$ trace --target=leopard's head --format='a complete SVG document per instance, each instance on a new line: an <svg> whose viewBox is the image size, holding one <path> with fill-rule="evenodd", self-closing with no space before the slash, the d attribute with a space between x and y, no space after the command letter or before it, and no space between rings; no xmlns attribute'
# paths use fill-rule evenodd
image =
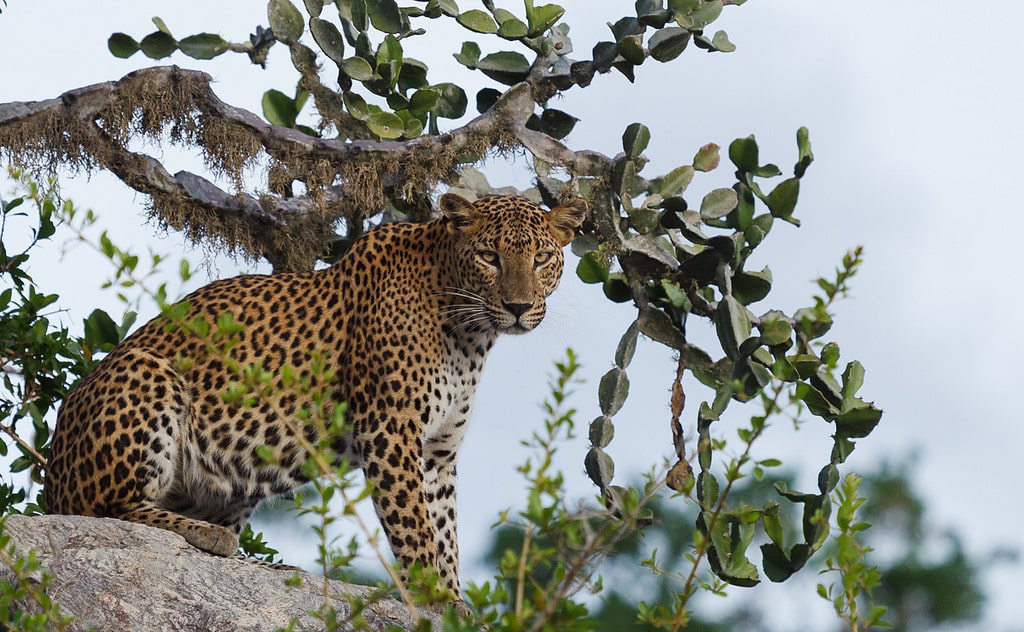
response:
<svg viewBox="0 0 1024 632"><path fill-rule="evenodd" d="M585 201L575 200L546 212L525 198L510 196L487 197L472 203L454 194L446 194L440 198L440 206L446 220L447 229L454 240L458 287L449 289L456 297L447 317L469 330L496 330L503 333L524 333L536 327L545 316L547 297L557 288L563 269L563 247L571 242L586 213Z"/></svg>

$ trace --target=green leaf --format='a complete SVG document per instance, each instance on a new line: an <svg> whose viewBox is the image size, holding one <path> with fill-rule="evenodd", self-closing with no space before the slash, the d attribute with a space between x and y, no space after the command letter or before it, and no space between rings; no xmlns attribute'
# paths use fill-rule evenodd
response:
<svg viewBox="0 0 1024 632"><path fill-rule="evenodd" d="M704 172L710 171L718 167L720 162L719 151L720 147L714 143L708 143L700 148L693 159L693 169Z"/></svg>
<svg viewBox="0 0 1024 632"><path fill-rule="evenodd" d="M722 30L716 32L712 39L712 44L717 51L724 52L731 52L735 51L735 46L728 38L727 34Z"/></svg>
<svg viewBox="0 0 1024 632"><path fill-rule="evenodd" d="M723 5L722 0L712 0L702 3L699 7L690 13L690 17L693 21L693 27L697 29L703 29L706 25L711 23L719 17L723 9Z"/></svg>
<svg viewBox="0 0 1024 632"><path fill-rule="evenodd" d="M579 119L563 111L552 108L546 108L542 113L540 117L540 130L549 136L556 139L561 139L567 136L574 128Z"/></svg>
<svg viewBox="0 0 1024 632"><path fill-rule="evenodd" d="M304 30L304 22L302 16L296 7L288 0L269 0L267 12L268 20L276 38L283 43L288 44L296 43L301 37Z"/></svg>
<svg viewBox="0 0 1024 632"><path fill-rule="evenodd" d="M684 165L671 171L663 177L660 184L659 193L665 197L676 196L681 195L686 189L692 181L695 171L694 167L688 165Z"/></svg>
<svg viewBox="0 0 1024 632"><path fill-rule="evenodd" d="M397 34L405 32L409 27L407 18L403 16L400 9L395 0L372 0L367 3L367 11L371 24L377 29L385 33L392 34Z"/></svg>
<svg viewBox="0 0 1024 632"><path fill-rule="evenodd" d="M526 11L529 30L527 35L532 38L537 37L545 32L559 20L564 13L564 8L558 5L552 4L538 6L534 6L533 0L525 0Z"/></svg>
<svg viewBox="0 0 1024 632"><path fill-rule="evenodd" d="M804 402L808 409L811 413L828 421L834 420L839 415L839 411L820 391L809 384L804 382L796 384L796 398Z"/></svg>
<svg viewBox="0 0 1024 632"><path fill-rule="evenodd" d="M405 121L404 128L404 136L407 138L416 138L422 135L424 127L423 122L415 117Z"/></svg>
<svg viewBox="0 0 1024 632"><path fill-rule="evenodd" d="M617 366L611 369L601 378L598 391L600 408L603 415L613 416L619 411L628 395L629 387L629 381L626 372L621 368Z"/></svg>
<svg viewBox="0 0 1024 632"><path fill-rule="evenodd" d="M762 559L762 567L767 577L773 582L783 582L799 570L801 566L794 566L784 551L780 539L779 543L768 543L761 545Z"/></svg>
<svg viewBox="0 0 1024 632"><path fill-rule="evenodd" d="M522 39L528 35L528 25L515 17L511 17L500 22L497 33L500 37L511 40Z"/></svg>
<svg viewBox="0 0 1024 632"><path fill-rule="evenodd" d="M163 19L159 17L153 17L152 21L159 31L173 37L170 32Z"/></svg>
<svg viewBox="0 0 1024 632"><path fill-rule="evenodd" d="M179 49L185 54L193 58L203 60L211 59L228 51L229 43L218 35L209 33L200 33L182 39L178 44Z"/></svg>
<svg viewBox="0 0 1024 632"><path fill-rule="evenodd" d="M507 85L513 85L526 79L531 66L526 57L517 52L503 51L488 55L478 61L476 67L489 77Z"/></svg>
<svg viewBox="0 0 1024 632"><path fill-rule="evenodd" d="M648 44L650 56L660 62L668 62L679 56L686 48L690 40L691 34L687 29L676 27L668 27L660 30L652 36Z"/></svg>
<svg viewBox="0 0 1024 632"><path fill-rule="evenodd" d="M366 6L366 0L347 0L340 2L336 2L339 11L339 15L347 31L356 30L359 34L364 32L369 28L369 23ZM355 33L350 33L354 39L358 35ZM351 40L349 43L355 45Z"/></svg>
<svg viewBox="0 0 1024 632"><path fill-rule="evenodd" d="M747 305L761 300L767 296L771 289L772 277L770 269L766 266L761 272L739 272L732 278L733 294L742 304Z"/></svg>
<svg viewBox="0 0 1024 632"><path fill-rule="evenodd" d="M350 114L358 120L362 121L369 117L371 113L367 104L364 98L358 94L353 92L345 92L342 96L345 108Z"/></svg>
<svg viewBox="0 0 1024 632"><path fill-rule="evenodd" d="M640 194L645 188L643 180L637 176L637 163L632 160L627 159L620 160L613 166L612 181L613 186L623 199L625 205L627 199L630 199Z"/></svg>
<svg viewBox="0 0 1024 632"><path fill-rule="evenodd" d="M745 138L735 140L730 144L729 151L729 158L740 172L752 172L758 169L759 152L755 137L752 135Z"/></svg>
<svg viewBox="0 0 1024 632"><path fill-rule="evenodd" d="M335 25L331 22L315 17L310 19L309 24L311 33L315 41L327 57L339 65L343 63L345 50L344 39L341 33Z"/></svg>
<svg viewBox="0 0 1024 632"><path fill-rule="evenodd" d="M460 11L455 0L437 0L439 8L440 8L443 14L449 17L456 17Z"/></svg>
<svg viewBox="0 0 1024 632"><path fill-rule="evenodd" d="M401 137L405 130L404 122L396 114L389 112L377 112L368 117L365 122L370 131L382 139L396 139Z"/></svg>
<svg viewBox="0 0 1024 632"><path fill-rule="evenodd" d="M478 9L472 9L460 14L456 19L459 24L472 31L487 34L492 34L497 32L498 26L489 13Z"/></svg>
<svg viewBox="0 0 1024 632"><path fill-rule="evenodd" d="M765 200L767 206L773 216L798 226L801 225L799 221L792 217L792 214L795 209L799 192L800 180L795 177L783 181L776 186L768 195Z"/></svg>
<svg viewBox="0 0 1024 632"><path fill-rule="evenodd" d="M106 312L95 308L84 321L85 341L88 346L98 349L105 350L112 349L121 339L118 333L118 326Z"/></svg>
<svg viewBox="0 0 1024 632"><path fill-rule="evenodd" d="M594 447L603 448L610 443L614 436L614 426L610 417L603 415L591 422L589 429L589 440Z"/></svg>
<svg viewBox="0 0 1024 632"><path fill-rule="evenodd" d="M577 266L577 276L585 283L602 283L608 278L609 270L609 264L606 258L597 251L591 251L582 256Z"/></svg>
<svg viewBox="0 0 1024 632"><path fill-rule="evenodd" d="M626 129L622 137L622 146L628 158L634 159L640 156L647 147L650 139L650 131L646 126L640 123L632 123Z"/></svg>
<svg viewBox="0 0 1024 632"><path fill-rule="evenodd" d="M161 31L157 31L146 36L139 44L140 50L148 57L156 60L165 58L171 55L177 48L177 43L173 37Z"/></svg>
<svg viewBox="0 0 1024 632"><path fill-rule="evenodd" d="M481 54L480 46L476 43L471 41L467 41L463 43L460 53L452 55L461 64L471 69L475 68Z"/></svg>
<svg viewBox="0 0 1024 632"><path fill-rule="evenodd" d="M457 85L452 83L442 83L432 86L432 89L439 92L441 98L433 111L435 116L442 118L455 119L459 118L465 114L468 103L467 97L463 89Z"/></svg>
<svg viewBox="0 0 1024 632"><path fill-rule="evenodd" d="M617 42L617 49L619 54L629 63L633 65L638 65L642 64L646 57L646 52L642 43L642 34L628 35Z"/></svg>
<svg viewBox="0 0 1024 632"><path fill-rule="evenodd" d="M700 215L703 220L711 220L723 217L737 207L738 199L736 192L730 188L719 188L708 193L703 199L701 204Z"/></svg>
<svg viewBox="0 0 1024 632"><path fill-rule="evenodd" d="M604 489L609 485L614 475L614 463L609 455L599 448L595 447L590 449L585 457L584 463L586 472L591 479L599 488Z"/></svg>
<svg viewBox="0 0 1024 632"><path fill-rule="evenodd" d="M798 178L803 176L807 168L813 161L813 155L809 138L809 130L805 127L800 127L797 132L798 156L798 161L794 169L794 175Z"/></svg>
<svg viewBox="0 0 1024 632"><path fill-rule="evenodd" d="M477 94L475 99L477 112L481 113L481 114L489 110L494 106L501 95L501 92L492 88L482 88Z"/></svg>
<svg viewBox="0 0 1024 632"><path fill-rule="evenodd" d="M671 317L660 309L649 308L641 311L637 321L640 332L655 341L675 349L680 350L687 348L686 338L683 333L672 321Z"/></svg>
<svg viewBox="0 0 1024 632"><path fill-rule="evenodd" d="M375 73L373 68L370 63L361 57L356 56L345 59L342 62L341 67L345 74L355 80L363 82L370 81L375 78Z"/></svg>
<svg viewBox="0 0 1024 632"><path fill-rule="evenodd" d="M607 298L613 302L622 303L632 300L633 296L629 286L621 272L609 274L603 285L603 291Z"/></svg>
<svg viewBox="0 0 1024 632"><path fill-rule="evenodd" d="M703 471L698 475L697 486L697 493L702 507L711 508L717 502L720 490L718 481L712 473L708 471Z"/></svg>
<svg viewBox="0 0 1024 632"><path fill-rule="evenodd" d="M717 332L724 351L729 358L734 361L740 358L739 347L750 336L751 324L746 308L731 296L727 296L720 300L714 318Z"/></svg>
<svg viewBox="0 0 1024 632"><path fill-rule="evenodd" d="M433 109L440 100L441 95L437 90L431 89L424 89L415 91L409 101L408 109L414 116L421 116Z"/></svg>
<svg viewBox="0 0 1024 632"><path fill-rule="evenodd" d="M764 345L773 346L783 344L791 340L793 331L790 323L783 319L784 313L775 310L767 312L762 318L759 328L761 335L761 340Z"/></svg>
<svg viewBox="0 0 1024 632"><path fill-rule="evenodd" d="M660 225L661 215L656 211L649 208L637 208L629 213L629 222L631 227L641 234L648 234L655 230Z"/></svg>
<svg viewBox="0 0 1024 632"><path fill-rule="evenodd" d="M665 293L666 297L673 306L678 309L683 309L688 312L692 307L692 303L686 294L677 282L662 278L661 283L662 288Z"/></svg>
<svg viewBox="0 0 1024 632"><path fill-rule="evenodd" d="M663 0L637 0L635 4L638 21L647 26L650 26L656 29L661 29L669 19L670 15L668 11L664 9Z"/></svg>
<svg viewBox="0 0 1024 632"><path fill-rule="evenodd" d="M631 362L636 348L639 330L639 325L638 321L634 321L627 329L621 338L615 352L615 362L617 366L626 369Z"/></svg>
<svg viewBox="0 0 1024 632"><path fill-rule="evenodd" d="M114 56L122 59L130 57L139 50L139 43L130 36L124 33L114 33L108 39L108 49Z"/></svg>
<svg viewBox="0 0 1024 632"><path fill-rule="evenodd" d="M264 93L262 101L262 106L264 117L271 123L278 126L291 128L294 127L298 113L293 99L280 91L272 89Z"/></svg>
<svg viewBox="0 0 1024 632"><path fill-rule="evenodd" d="M409 90L428 89L427 74L428 69L425 63L415 59L405 56L403 59L399 76L398 85L399 89L404 93Z"/></svg>
<svg viewBox="0 0 1024 632"><path fill-rule="evenodd" d="M376 68L377 74L388 81L390 86L395 85L402 66L404 54L400 41L392 35L388 34L384 38L377 50L376 55Z"/></svg>
<svg viewBox="0 0 1024 632"><path fill-rule="evenodd" d="M880 421L883 413L880 409L864 403L862 407L854 408L843 413L835 420L837 431L845 437L852 438L860 438L868 436Z"/></svg>
<svg viewBox="0 0 1024 632"><path fill-rule="evenodd" d="M323 8L324 0L304 0L305 7L309 15L314 18L319 16L322 12Z"/></svg>

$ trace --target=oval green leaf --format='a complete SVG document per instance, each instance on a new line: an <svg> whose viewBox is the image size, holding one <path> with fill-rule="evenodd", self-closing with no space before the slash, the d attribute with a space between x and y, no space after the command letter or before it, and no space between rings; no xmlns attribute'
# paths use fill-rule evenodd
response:
<svg viewBox="0 0 1024 632"><path fill-rule="evenodd" d="M457 18L457 22L469 30L480 33L491 34L498 32L498 26L494 20L487 12L477 9L472 9L459 14Z"/></svg>
<svg viewBox="0 0 1024 632"><path fill-rule="evenodd" d="M343 60L341 66L346 75L358 81L364 82L373 80L375 76L373 68L366 60L361 57L352 57Z"/></svg>
<svg viewBox="0 0 1024 632"><path fill-rule="evenodd" d="M614 436L614 426L610 417L603 415L591 422L589 429L589 438L591 443L594 447L603 448L609 444Z"/></svg>
<svg viewBox="0 0 1024 632"><path fill-rule="evenodd" d="M315 17L309 21L310 30L315 41L327 57L339 65L343 63L345 47L343 36L337 27L331 22Z"/></svg>
<svg viewBox="0 0 1024 632"><path fill-rule="evenodd" d="M405 131L405 125L401 118L395 114L390 112L377 112L368 117L365 122L370 131L382 139L396 139L402 137Z"/></svg>
<svg viewBox="0 0 1024 632"><path fill-rule="evenodd" d="M498 29L497 33L500 37L511 40L520 39L527 36L528 32L528 26L519 19L512 17L501 22Z"/></svg>
<svg viewBox="0 0 1024 632"><path fill-rule="evenodd" d="M116 57L124 59L129 57L139 50L139 43L130 36L124 33L114 33L108 39L108 50Z"/></svg>
<svg viewBox="0 0 1024 632"><path fill-rule="evenodd" d="M161 31L157 31L148 35L139 43L139 47L146 56L152 59L156 60L165 58L171 55L177 48L177 42L169 35Z"/></svg>
<svg viewBox="0 0 1024 632"><path fill-rule="evenodd" d="M526 79L531 66L526 57L517 52L503 51L488 55L477 62L476 67L492 79L508 85L513 85Z"/></svg>
<svg viewBox="0 0 1024 632"><path fill-rule="evenodd" d="M414 116L422 116L434 108L439 101L441 96L437 90L429 89L424 89L415 91L409 101L408 109Z"/></svg>
<svg viewBox="0 0 1024 632"><path fill-rule="evenodd" d="M642 43L642 35L637 35L630 35L625 37L618 41L617 46L618 53L628 62L634 65L641 65L647 55Z"/></svg>
<svg viewBox="0 0 1024 632"><path fill-rule="evenodd" d="M679 56L686 48L690 40L690 31L679 27L669 27L660 30L652 36L649 42L649 52L651 57L660 62L668 62Z"/></svg>
<svg viewBox="0 0 1024 632"><path fill-rule="evenodd" d="M323 8L324 0L304 0L305 7L308 14L312 17L318 17L322 12Z"/></svg>
<svg viewBox="0 0 1024 632"><path fill-rule="evenodd" d="M468 104L468 99L464 90L458 85L451 83L443 83L432 86L432 89L439 92L440 98L436 106L433 111L434 115L441 118L456 119L461 117L465 114Z"/></svg>
<svg viewBox="0 0 1024 632"><path fill-rule="evenodd" d="M365 99L361 96L353 92L345 92L343 95L343 102L347 111L355 118L362 121L369 117L371 113Z"/></svg>
<svg viewBox="0 0 1024 632"><path fill-rule="evenodd" d="M229 43L218 35L209 33L200 33L182 39L178 44L179 49L185 54L195 59L206 60L211 59L228 51Z"/></svg>
<svg viewBox="0 0 1024 632"><path fill-rule="evenodd" d="M714 143L708 143L700 148L693 159L693 168L698 171L707 172L712 170L718 167L720 163L720 158L719 153L720 147Z"/></svg>
<svg viewBox="0 0 1024 632"><path fill-rule="evenodd" d="M462 46L461 51L453 56L459 63L471 69L475 68L476 64L480 57L481 53L480 47L477 43L470 41L465 41Z"/></svg>
<svg viewBox="0 0 1024 632"><path fill-rule="evenodd" d="M736 208L738 201L738 197L735 191L730 188L719 188L708 193L702 200L700 211L700 215L703 220L711 220L718 219L726 215Z"/></svg>
<svg viewBox="0 0 1024 632"><path fill-rule="evenodd" d="M304 22L302 16L296 7L288 0L269 0L267 11L268 21L277 39L287 45L298 41L304 30Z"/></svg>
<svg viewBox="0 0 1024 632"><path fill-rule="evenodd" d="M610 483L614 475L614 463L609 455L599 448L595 447L590 449L585 457L585 469L588 475L597 486L602 489L606 488Z"/></svg>
<svg viewBox="0 0 1024 632"><path fill-rule="evenodd" d="M646 126L640 123L632 123L626 129L622 137L622 146L628 158L633 159L639 157L647 147L650 139L650 131Z"/></svg>
<svg viewBox="0 0 1024 632"><path fill-rule="evenodd" d="M402 13L395 0L373 0L367 3L367 11L371 24L377 29L385 33L392 34L404 33L409 28L408 19Z"/></svg>
<svg viewBox="0 0 1024 632"><path fill-rule="evenodd" d="M563 7L553 4L537 6L533 6L532 0L526 1L526 9L528 24L528 37L536 37L542 34L557 22L561 18L565 11Z"/></svg>
<svg viewBox="0 0 1024 632"><path fill-rule="evenodd" d="M262 105L264 116L271 124L283 127L293 128L297 117L297 110L294 100L278 90L269 90L263 94Z"/></svg>

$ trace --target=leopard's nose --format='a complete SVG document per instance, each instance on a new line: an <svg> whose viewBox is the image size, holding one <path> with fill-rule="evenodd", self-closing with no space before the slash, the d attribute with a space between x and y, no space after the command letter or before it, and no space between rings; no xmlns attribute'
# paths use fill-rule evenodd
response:
<svg viewBox="0 0 1024 632"><path fill-rule="evenodd" d="M530 309L533 307L533 303L515 303L503 302L503 307L518 319Z"/></svg>

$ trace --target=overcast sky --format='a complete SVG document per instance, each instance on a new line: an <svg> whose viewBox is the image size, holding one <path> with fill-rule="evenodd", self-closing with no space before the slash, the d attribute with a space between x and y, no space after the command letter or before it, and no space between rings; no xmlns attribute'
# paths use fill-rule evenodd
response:
<svg viewBox="0 0 1024 632"><path fill-rule="evenodd" d="M846 249L863 244L867 258L850 298L840 304L831 338L840 343L844 360L860 359L868 371L862 396L877 402L887 413L878 429L858 447L847 468L869 470L885 459L900 460L917 451L913 478L927 496L929 520L965 535L969 551L980 555L999 545L1021 546L1021 447L1024 437L1017 398L1022 346L1016 330L1022 302L1016 247L1024 225L1018 199L1024 132L1021 80L1024 3L1006 0L969 5L943 0L871 3L818 0L754 0L728 9L714 27L725 29L739 49L730 55L709 55L692 48L670 65L644 64L633 86L616 74L599 77L588 90L572 90L558 106L582 119L568 142L614 155L620 148L621 129L638 120L651 127L648 174L660 173L689 162L698 146L756 134L763 159L787 168L796 158L795 131L809 126L816 160L803 181L797 214L804 226L777 225L752 264L772 266L774 293L754 308L792 310L808 303L816 276L829 275ZM596 379L610 366L616 341L633 316L629 307L611 304L568 274L540 331L500 342L491 358L460 464L460 528L465 558L480 550L496 513L520 501L521 484L512 467L524 454L513 447L541 422L537 406L552 362L567 345L577 350L589 381L574 398L582 425L597 414ZM178 37L209 30L238 41L266 20L262 2L149 2L10 0L0 17L0 102L52 98L71 88L116 78L152 62L139 55L125 62L107 53L105 39L115 30L141 37L152 30L150 17L160 15ZM616 438L609 448L623 481L672 454L666 405L673 364L669 353L647 343L629 370L634 392L616 421ZM65 190L80 206L93 208L120 242L201 261L205 255L143 223L143 200L103 173L65 180ZM280 48L264 73L235 55L204 64L178 55L166 61L212 73L221 98L258 113L261 93L271 87L290 93L296 78ZM97 289L110 270L80 249L35 275L46 288L60 293L72 325L98 305L115 310L117 301ZM770 444L810 478L826 460L828 428L811 423L797 435L782 421ZM632 2L566 1L574 46L582 52L609 35L604 23L631 11ZM1019 586L1024 585L1024 571L1019 564L988 574L994 600L984 629L1019 630ZM415 55L429 62L432 81L482 82L449 59L465 35L452 31ZM587 442L582 437L564 450L567 475L580 495L591 491L580 466ZM495 186L526 183L525 167L488 163L488 175ZM768 588L786 613L820 601L810 593L793 595ZM732 171L727 167L692 184L691 192L728 184ZM246 266L221 258L210 261L211 276L230 276ZM697 401L707 395L691 384L686 429L692 438ZM157 154L197 170L193 152ZM473 566L464 580L484 581L489 572ZM711 341L711 328L690 331Z"/></svg>

